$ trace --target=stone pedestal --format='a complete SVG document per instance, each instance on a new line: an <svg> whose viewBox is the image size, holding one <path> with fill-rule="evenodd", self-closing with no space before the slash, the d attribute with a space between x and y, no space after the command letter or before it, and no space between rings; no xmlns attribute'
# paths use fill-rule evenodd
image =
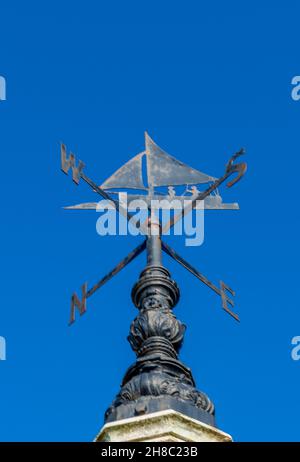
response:
<svg viewBox="0 0 300 462"><path fill-rule="evenodd" d="M232 437L216 428L172 410L166 410L158 412L116 421L105 424L94 442L193 442L232 442Z"/></svg>

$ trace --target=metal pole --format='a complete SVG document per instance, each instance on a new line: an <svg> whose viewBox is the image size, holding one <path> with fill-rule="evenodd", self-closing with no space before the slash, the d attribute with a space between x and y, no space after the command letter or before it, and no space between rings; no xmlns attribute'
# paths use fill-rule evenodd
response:
<svg viewBox="0 0 300 462"><path fill-rule="evenodd" d="M147 238L147 266L162 266L162 255L161 232L161 226L158 219L151 210L151 217L149 217L149 230Z"/></svg>

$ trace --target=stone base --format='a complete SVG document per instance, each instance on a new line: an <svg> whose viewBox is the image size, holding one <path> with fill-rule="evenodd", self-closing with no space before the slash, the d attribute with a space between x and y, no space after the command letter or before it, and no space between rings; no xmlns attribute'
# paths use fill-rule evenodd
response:
<svg viewBox="0 0 300 462"><path fill-rule="evenodd" d="M105 424L96 438L94 442L157 442L161 441L166 442L232 442L231 436L221 431L216 428L172 410L166 410L145 415L112 422Z"/></svg>

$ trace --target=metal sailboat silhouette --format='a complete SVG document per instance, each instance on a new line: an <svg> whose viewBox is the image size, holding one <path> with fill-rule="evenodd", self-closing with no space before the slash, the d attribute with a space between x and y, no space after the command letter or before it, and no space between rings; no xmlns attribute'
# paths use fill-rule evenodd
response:
<svg viewBox="0 0 300 462"><path fill-rule="evenodd" d="M215 182L217 178L201 172L187 165L168 154L157 145L145 131L145 150L135 156L127 162L105 181L100 186L104 191L108 191L112 194L116 194L122 190L135 190L141 192L128 194L128 201L135 199L142 199L147 202L153 199L161 199L162 197L182 201L192 199L199 194L198 185L207 184ZM224 203L217 190L204 199L204 205L205 209L227 209L236 210L240 208L237 203ZM84 209L88 210L97 208L97 202L89 202L70 206L64 208L69 209ZM182 195L177 195L175 186L185 186L185 190ZM164 193L160 190L155 192L155 188L162 188L167 186L168 192ZM147 172L143 176L143 170Z"/></svg>

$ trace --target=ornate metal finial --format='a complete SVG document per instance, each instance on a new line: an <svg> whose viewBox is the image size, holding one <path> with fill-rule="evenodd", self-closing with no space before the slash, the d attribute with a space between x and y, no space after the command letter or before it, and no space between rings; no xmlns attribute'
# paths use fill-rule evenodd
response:
<svg viewBox="0 0 300 462"><path fill-rule="evenodd" d="M82 285L82 299L75 294L71 298L71 314L70 323L75 322L75 309L82 315L86 310L86 300L99 288L116 274L145 249L147 253L147 263L132 291L132 300L139 313L131 324L128 340L137 357L136 361L126 372L119 393L105 414L106 422L171 408L214 426L214 406L207 396L196 389L191 370L178 359L178 354L183 342L186 327L173 315L173 310L180 297L179 289L175 281L171 279L169 271L162 265L162 250L169 255L220 296L223 308L238 321L238 316L230 309L234 304L227 294L228 290L234 297L234 292L222 280L219 286L215 285L179 255L162 240L162 236L189 211L196 207L198 200L203 200L206 209L238 209L238 204L223 204L220 194L216 194L217 188L233 174L237 173L236 177L226 185L230 187L240 180L246 170L246 163L235 163L236 159L245 152L242 150L233 155L227 164L224 175L218 179L191 168L161 150L146 133L145 138L145 150L129 161L99 187L84 172L85 165L80 161L77 166L73 153L67 158L66 149L62 144L61 153L62 170L66 173L72 169L74 183L78 184L81 177L93 190L114 204L117 210L132 222L133 217L115 197L113 191L108 195L109 190L123 188L144 191L148 194L133 194L128 198L143 198L147 203L149 211L147 222L139 225L147 238L124 259L107 275L87 291L87 284ZM190 196L190 202L163 227L153 212L151 204L152 199L162 198L161 193L154 192L156 187L168 187L166 197L175 198L181 201ZM68 207L70 209L96 209L97 203L92 202ZM145 156L147 164L147 185L143 183L142 168L142 161ZM178 197L175 188L179 185L186 185L186 193ZM200 192L197 186L207 183L208 187Z"/></svg>

